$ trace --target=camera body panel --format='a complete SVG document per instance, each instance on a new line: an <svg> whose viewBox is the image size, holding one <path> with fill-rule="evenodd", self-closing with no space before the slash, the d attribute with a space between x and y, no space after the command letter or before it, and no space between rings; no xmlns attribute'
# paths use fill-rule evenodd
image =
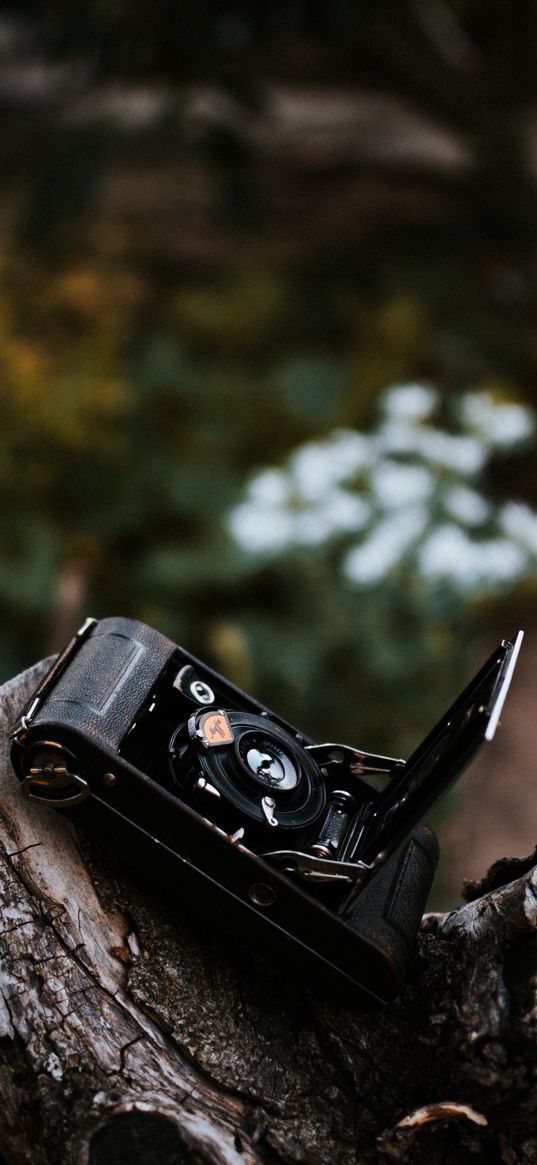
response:
<svg viewBox="0 0 537 1165"><path fill-rule="evenodd" d="M54 664L15 727L11 757L25 794L67 814L172 894L247 945L257 943L287 969L299 969L309 985L333 989L363 1006L389 1002L402 987L438 858L438 845L431 831L406 819L404 803L432 766L410 767L407 785L404 764L341 746L319 745L156 630L126 618L89 620ZM391 833L399 848L379 850L367 864L360 859L360 837L370 838L377 817L384 824L395 816L399 825ZM388 791L378 792L365 778L367 772L385 772ZM496 691L498 668L504 670L505 652L487 685ZM475 704L462 695L464 725ZM463 734L461 756L476 750L472 729L472 750Z"/></svg>

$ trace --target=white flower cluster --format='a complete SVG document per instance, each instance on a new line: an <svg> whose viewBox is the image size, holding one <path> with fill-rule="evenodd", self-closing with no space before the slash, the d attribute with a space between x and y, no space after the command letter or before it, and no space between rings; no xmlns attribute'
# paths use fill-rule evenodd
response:
<svg viewBox="0 0 537 1165"><path fill-rule="evenodd" d="M417 383L394 386L383 395L381 420L376 429L367 434L349 430L336 430L327 439L303 445L292 454L285 469L264 469L251 478L244 500L229 514L229 529L237 544L250 556L274 557L299 546L320 547L338 537L346 536L342 568L345 577L363 588L379 583L403 561L412 563L418 575L432 585L442 581L465 593L512 583L528 574L537 564L537 515L526 504L511 502L497 507L478 490L478 478L493 454L507 451L534 437L534 419L529 407L497 401L486 392L468 392L458 399L459 433L449 433L434 423L441 402L437 391Z"/></svg>

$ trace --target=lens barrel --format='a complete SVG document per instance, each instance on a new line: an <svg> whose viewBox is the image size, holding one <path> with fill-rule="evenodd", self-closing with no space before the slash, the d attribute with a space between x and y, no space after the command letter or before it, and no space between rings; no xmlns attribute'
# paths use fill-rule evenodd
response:
<svg viewBox="0 0 537 1165"><path fill-rule="evenodd" d="M222 806L211 806L215 817L225 813L225 806L231 806L242 815L266 828L267 819L263 801L267 794L274 800L273 815L281 829L302 830L311 825L321 816L326 804L325 786L319 767L306 750L288 733L267 718L235 710L213 713L225 718L226 736L209 744L201 729L208 713L196 712L185 725L176 730L170 743L170 763L175 780L184 788L190 772L200 777L221 795Z"/></svg>

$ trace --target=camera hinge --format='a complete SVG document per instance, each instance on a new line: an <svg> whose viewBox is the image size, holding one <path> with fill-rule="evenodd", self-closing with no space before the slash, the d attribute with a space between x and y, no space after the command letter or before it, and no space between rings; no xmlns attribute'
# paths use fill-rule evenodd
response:
<svg viewBox="0 0 537 1165"><path fill-rule="evenodd" d="M335 743L324 743L306 746L306 751L312 755L317 763L321 766L330 764L335 765L346 763L354 774L361 777L366 776L391 776L398 774L405 763L402 759L369 753L349 746Z"/></svg>
<svg viewBox="0 0 537 1165"><path fill-rule="evenodd" d="M344 883L357 886L368 879L375 867L362 862L344 862L327 859L314 855L292 850L282 850L262 854L264 859L272 862L287 873L295 873L309 880L328 883Z"/></svg>

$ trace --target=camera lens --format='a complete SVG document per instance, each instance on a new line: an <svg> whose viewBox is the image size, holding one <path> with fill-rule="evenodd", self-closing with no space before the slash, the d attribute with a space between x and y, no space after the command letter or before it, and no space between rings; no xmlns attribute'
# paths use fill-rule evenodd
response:
<svg viewBox="0 0 537 1165"><path fill-rule="evenodd" d="M270 814L283 830L303 830L319 817L325 806L326 792L320 769L307 750L278 723L267 722L267 718L241 709L217 709L211 711L199 709L173 733L169 746L170 765L174 781L189 793L193 781L193 797L202 798L204 812L208 805L207 792L213 792L210 809L216 821L229 832L236 829L237 823L266 830L272 826L267 810L272 805ZM225 728L225 734L211 732L214 719Z"/></svg>
<svg viewBox="0 0 537 1165"><path fill-rule="evenodd" d="M296 788L299 781L299 772L287 753L274 741L267 736L255 733L246 733L241 739L239 745L239 757L250 773L267 787L280 790L290 790Z"/></svg>

